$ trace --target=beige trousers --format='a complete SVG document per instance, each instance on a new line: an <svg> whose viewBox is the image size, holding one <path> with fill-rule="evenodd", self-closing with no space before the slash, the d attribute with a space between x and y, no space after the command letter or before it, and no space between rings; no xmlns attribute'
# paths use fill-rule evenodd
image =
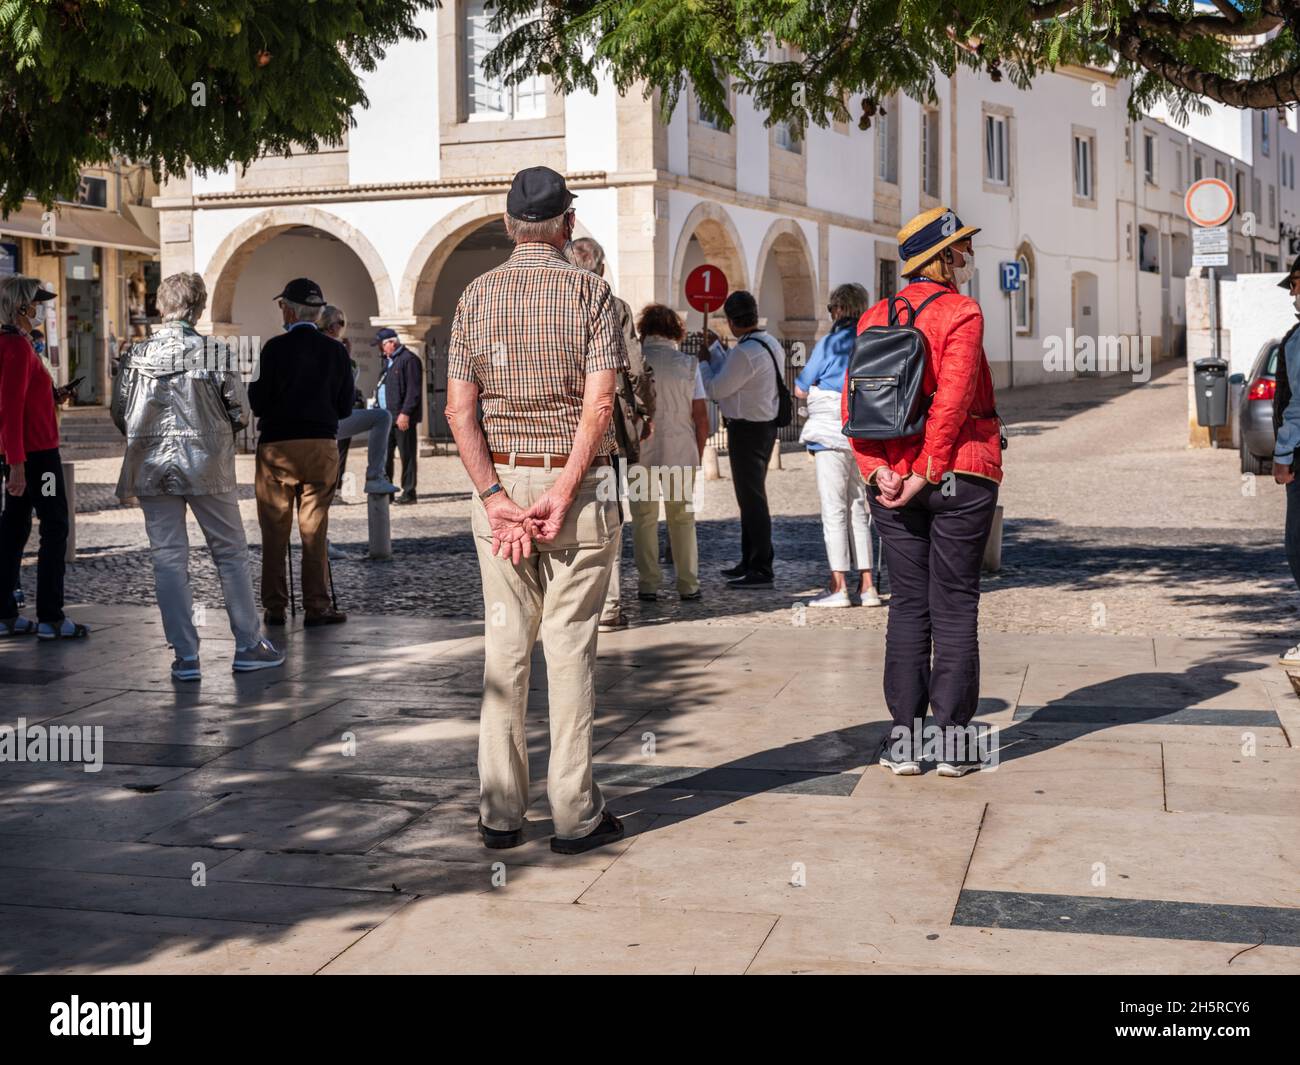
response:
<svg viewBox="0 0 1300 1065"><path fill-rule="evenodd" d="M665 512L678 593L688 596L699 591L698 550L693 504L695 467L652 467L644 470L644 479L637 481L630 504L633 524L633 544L639 592L658 592L662 582L662 572L659 562L658 522L661 500Z"/></svg>
<svg viewBox="0 0 1300 1065"><path fill-rule="evenodd" d="M258 517L262 535L262 606L270 613L284 615L289 599L286 562L296 500L302 549L302 599L307 616L321 615L332 607L328 581L327 539L329 510L338 477L338 447L335 439L303 439L260 444L257 450L255 484Z"/></svg>
<svg viewBox="0 0 1300 1065"><path fill-rule="evenodd" d="M485 611L485 665L478 762L483 825L500 831L521 828L528 807L529 771L525 719L533 648L540 634L547 667L550 735L547 789L556 835L575 839L591 833L600 821L605 802L592 776L597 627L619 541L621 523L617 501L598 494L598 473L588 472L557 539L517 564L492 556L490 524L482 501L472 501L472 526L479 559ZM527 509L558 479L561 471L497 465L497 478L515 503Z"/></svg>

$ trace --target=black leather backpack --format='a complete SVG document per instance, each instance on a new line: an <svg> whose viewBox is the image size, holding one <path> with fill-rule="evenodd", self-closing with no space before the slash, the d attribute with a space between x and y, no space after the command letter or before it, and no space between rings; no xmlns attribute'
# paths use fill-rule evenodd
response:
<svg viewBox="0 0 1300 1065"><path fill-rule="evenodd" d="M915 324L917 316L934 300L951 292L948 288L932 294L914 308L902 294L889 298L889 324L870 327L857 336L847 372L848 417L842 429L845 436L858 439L887 440L917 435L923 432L931 398L923 392L923 378L929 355L929 341ZM900 320L904 308L908 316L905 324Z"/></svg>

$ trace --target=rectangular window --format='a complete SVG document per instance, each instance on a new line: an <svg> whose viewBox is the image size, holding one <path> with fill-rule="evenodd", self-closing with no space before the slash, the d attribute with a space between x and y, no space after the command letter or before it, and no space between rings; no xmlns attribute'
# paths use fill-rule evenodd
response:
<svg viewBox="0 0 1300 1065"><path fill-rule="evenodd" d="M1217 180L1226 180L1226 167L1222 161L1216 160L1214 164L1214 175Z"/></svg>
<svg viewBox="0 0 1300 1065"><path fill-rule="evenodd" d="M1089 200L1094 199L1094 185L1093 138L1076 134L1073 139L1074 194L1077 198Z"/></svg>
<svg viewBox="0 0 1300 1065"><path fill-rule="evenodd" d="M1179 192L1185 191L1184 178L1183 155L1181 149L1175 151L1175 173L1176 183L1174 191Z"/></svg>
<svg viewBox="0 0 1300 1065"><path fill-rule="evenodd" d="M1277 222L1277 198L1275 185L1270 184L1268 188L1268 223L1271 228L1276 228Z"/></svg>
<svg viewBox="0 0 1300 1065"><path fill-rule="evenodd" d="M897 293L896 270L897 263L891 259L882 259L879 263L879 282L878 289L880 299L887 299Z"/></svg>
<svg viewBox="0 0 1300 1065"><path fill-rule="evenodd" d="M1144 176L1146 183L1152 185L1156 185L1157 145L1155 135L1145 132L1143 139L1143 148Z"/></svg>
<svg viewBox="0 0 1300 1065"><path fill-rule="evenodd" d="M1268 111L1264 111L1260 113L1261 133L1261 148L1263 156L1269 156L1271 149L1271 130L1270 115Z"/></svg>
<svg viewBox="0 0 1300 1065"><path fill-rule="evenodd" d="M503 78L489 78L483 70L483 59L499 43L501 36L487 28L496 10L488 8L485 0L467 0L465 7L464 42L466 88L466 114L472 120L541 117L545 112L545 88L543 78L535 75L518 84L506 85Z"/></svg>
<svg viewBox="0 0 1300 1065"><path fill-rule="evenodd" d="M1234 214L1240 215L1243 209L1244 191L1244 176L1242 172L1235 173L1235 195L1236 201Z"/></svg>
<svg viewBox="0 0 1300 1065"><path fill-rule="evenodd" d="M1008 120L1003 115L985 114L985 179L992 184L1009 185L1009 149Z"/></svg>
<svg viewBox="0 0 1300 1065"><path fill-rule="evenodd" d="M802 153L802 142L795 133L790 123L786 122L780 122L775 125L775 141L778 148L797 154Z"/></svg>
<svg viewBox="0 0 1300 1065"><path fill-rule="evenodd" d="M898 140L897 97L886 103L885 113L876 115L876 136L877 172L880 180L889 183L896 184L898 180Z"/></svg>
<svg viewBox="0 0 1300 1065"><path fill-rule="evenodd" d="M1252 184L1252 207L1257 217L1263 213L1262 185L1260 179L1254 178Z"/></svg>
<svg viewBox="0 0 1300 1065"><path fill-rule="evenodd" d="M922 163L923 187L926 194L936 199L941 198L940 187L941 180L940 159L940 113L936 110L927 110L923 112L922 131Z"/></svg>
<svg viewBox="0 0 1300 1065"><path fill-rule="evenodd" d="M1204 175L1204 159L1200 154L1194 156L1193 165L1193 180L1196 181L1202 180Z"/></svg>

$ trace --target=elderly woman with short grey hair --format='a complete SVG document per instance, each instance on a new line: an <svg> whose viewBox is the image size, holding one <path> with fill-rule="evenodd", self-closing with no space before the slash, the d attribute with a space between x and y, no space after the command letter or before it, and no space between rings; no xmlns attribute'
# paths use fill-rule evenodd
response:
<svg viewBox="0 0 1300 1065"><path fill-rule="evenodd" d="M6 468L6 504L0 519L0 637L32 635L45 640L86 637L89 629L68 619L63 613L66 546L70 528L68 501L62 469L53 382L33 347L31 335L42 314L41 304L55 297L35 278L13 275L0 280L0 451ZM23 553L30 535L33 515L39 520L40 536L37 569L37 624L20 615L14 591L18 586Z"/></svg>
<svg viewBox="0 0 1300 1065"><path fill-rule="evenodd" d="M807 604L817 608L842 608L856 605L879 606L883 603L873 584L872 532L864 482L847 438L842 433L841 403L847 368L854 348L858 318L866 311L869 299L866 289L858 283L847 283L837 286L829 296L827 310L833 324L829 333L818 341L796 380L795 396L806 400L808 414L800 438L814 458L821 508L823 536L832 577L826 590ZM859 573L858 581L851 588L847 578L853 570Z"/></svg>
<svg viewBox="0 0 1300 1065"><path fill-rule="evenodd" d="M110 413L128 441L117 489L119 498L139 498L152 553L157 598L167 640L176 653L171 675L178 681L201 680L199 648L188 569L189 543L186 525L187 507L202 529L220 578L235 648L233 671L244 672L281 666L285 656L264 637L256 610L247 542L239 509L235 465L235 433L247 422L247 398L237 365L225 345L202 337L194 327L207 305L206 287L198 273L177 273L162 280L156 298L163 324L155 334L134 346L122 359L115 383Z"/></svg>

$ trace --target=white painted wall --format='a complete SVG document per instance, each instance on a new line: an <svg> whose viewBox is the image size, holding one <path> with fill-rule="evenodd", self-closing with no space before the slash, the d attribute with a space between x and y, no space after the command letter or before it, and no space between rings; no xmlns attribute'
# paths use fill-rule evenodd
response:
<svg viewBox="0 0 1300 1065"><path fill-rule="evenodd" d="M388 47L386 57L374 72L362 75L362 82L371 106L354 111L356 125L349 133L349 181L356 184L437 180L440 174L439 155L437 11L428 9L415 15L416 24L427 33L423 41L403 41Z"/></svg>
<svg viewBox="0 0 1300 1065"><path fill-rule="evenodd" d="M618 170L616 92L609 74L603 71L598 77L598 93L577 90L565 99L565 137L567 166L569 171L603 171L611 173Z"/></svg>

